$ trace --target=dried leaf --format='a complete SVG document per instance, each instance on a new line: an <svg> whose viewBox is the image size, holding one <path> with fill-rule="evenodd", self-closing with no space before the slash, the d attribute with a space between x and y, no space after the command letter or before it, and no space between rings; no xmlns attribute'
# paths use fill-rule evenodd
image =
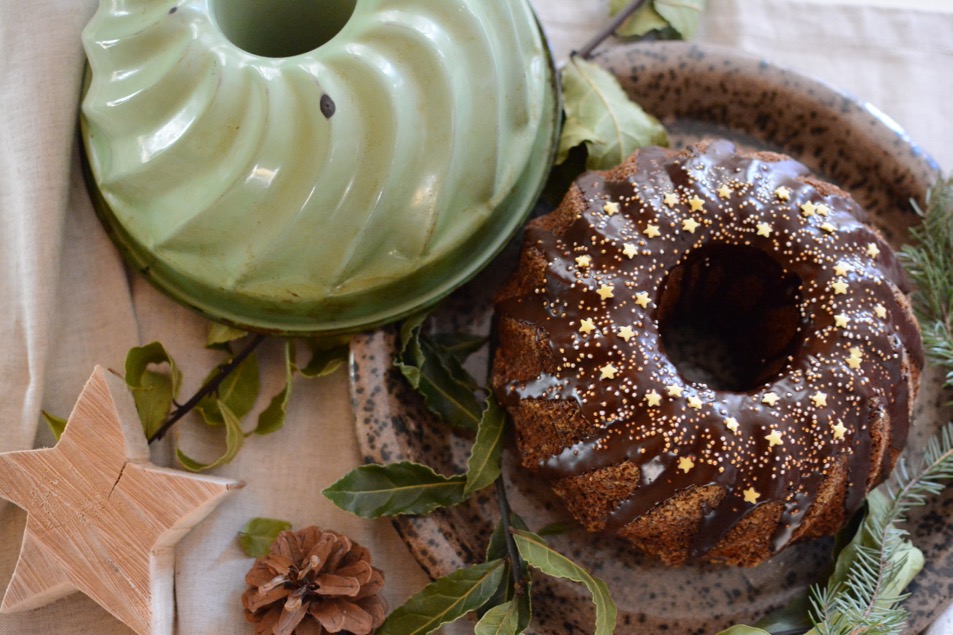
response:
<svg viewBox="0 0 953 635"><path fill-rule="evenodd" d="M564 108L566 115L563 135L560 141L559 157L565 158L571 148L584 141L588 151L587 169L609 169L619 164L635 150L648 145L668 145L667 133L662 124L630 99L613 75L599 66L573 56L562 70Z"/></svg>
<svg viewBox="0 0 953 635"><path fill-rule="evenodd" d="M127 354L125 365L125 380L132 393L146 437L150 438L164 423L178 394L181 381L181 374L172 358L160 342L153 342L144 346L131 349ZM167 372L158 372L151 367L167 365Z"/></svg>
<svg viewBox="0 0 953 635"><path fill-rule="evenodd" d="M506 417L505 412L495 398L491 395L487 400L468 462L467 479L464 495L467 496L494 483L501 473L501 461Z"/></svg>
<svg viewBox="0 0 953 635"><path fill-rule="evenodd" d="M539 536L526 531L514 530L513 536L521 557L531 566L552 577L563 578L584 584L590 590L596 611L596 622L594 635L611 635L615 627L617 615L617 609L604 582L593 576L586 570L553 549Z"/></svg>
<svg viewBox="0 0 953 635"><path fill-rule="evenodd" d="M243 360L241 364L222 381L215 393L206 397L197 405L195 410L200 414L208 425L219 426L224 424L224 418L218 406L219 403L224 403L235 417L241 420L251 411L259 395L260 389L259 367L257 355L253 353ZM216 375L219 369L214 369L202 384L206 383Z"/></svg>
<svg viewBox="0 0 953 635"><path fill-rule="evenodd" d="M245 436L241 428L240 421L223 401L218 401L215 410L221 414L226 433L226 448L223 454L212 462L206 464L195 460L186 455L180 448L176 446L176 456L181 465L188 470L195 472L206 471L221 466L233 460L242 446Z"/></svg>
<svg viewBox="0 0 953 635"><path fill-rule="evenodd" d="M441 626L456 621L471 611L479 609L487 602L499 585L506 567L501 559L456 570L450 574L431 583L401 606L394 610L377 631L377 635L419 635L432 632Z"/></svg>
<svg viewBox="0 0 953 635"><path fill-rule="evenodd" d="M57 441L60 439L67 425L67 420L53 415L45 411L41 411L41 415Z"/></svg>
<svg viewBox="0 0 953 635"><path fill-rule="evenodd" d="M258 558L266 556L279 533L292 528L292 524L286 521L267 518L254 518L245 523L238 535L239 543L245 554L251 557Z"/></svg>
<svg viewBox="0 0 953 635"><path fill-rule="evenodd" d="M337 506L365 518L376 518L387 515L420 515L429 513L438 508L455 505L465 500L466 475L448 477L437 474L428 466L407 462L388 465L369 465L358 467L324 490L323 494Z"/></svg>
<svg viewBox="0 0 953 635"><path fill-rule="evenodd" d="M259 414L258 421L254 433L260 435L271 434L281 429L285 423L288 404L291 396L294 370L294 341L288 338L285 342L284 354L285 360L285 383L283 389L273 397L266 408Z"/></svg>

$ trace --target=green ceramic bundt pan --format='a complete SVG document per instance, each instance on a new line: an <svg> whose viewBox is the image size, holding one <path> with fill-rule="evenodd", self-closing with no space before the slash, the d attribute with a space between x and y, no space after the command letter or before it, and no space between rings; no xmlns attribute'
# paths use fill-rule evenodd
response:
<svg viewBox="0 0 953 635"><path fill-rule="evenodd" d="M551 165L560 115L555 67L527 0L103 0L83 34L89 68L80 121L91 191L103 223L127 261L169 296L215 320L254 331L304 335L354 332L395 320L435 304L486 265L521 226L538 196Z"/></svg>

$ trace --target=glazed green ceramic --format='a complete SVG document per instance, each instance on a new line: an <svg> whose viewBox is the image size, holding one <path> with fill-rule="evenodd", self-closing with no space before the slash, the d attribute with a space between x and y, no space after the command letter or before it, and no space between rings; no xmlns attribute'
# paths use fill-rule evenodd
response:
<svg viewBox="0 0 953 635"><path fill-rule="evenodd" d="M304 334L354 331L392 321L436 303L482 268L519 228L536 199L549 170L559 114L551 59L527 0L104 0L83 34L90 70L80 118L94 198L106 227L128 261L164 292L214 319L258 331Z"/></svg>

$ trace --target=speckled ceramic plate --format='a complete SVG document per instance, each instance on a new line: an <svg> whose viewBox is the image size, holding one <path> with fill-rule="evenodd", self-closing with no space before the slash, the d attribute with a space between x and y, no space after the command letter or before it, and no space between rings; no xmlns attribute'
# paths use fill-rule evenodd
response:
<svg viewBox="0 0 953 635"><path fill-rule="evenodd" d="M711 135L729 137L744 147L777 150L794 156L821 175L851 191L895 245L902 243L914 218L909 200L921 199L936 175L936 166L890 121L874 108L809 79L755 59L720 50L679 43L652 43L613 47L598 58L642 105L665 122L677 146ZM712 633L737 622L751 623L815 580L831 548L828 540L792 547L761 567L741 569L705 565L668 568L638 554L623 542L579 532L552 537L550 544L606 580L620 609L618 633ZM457 436L430 415L392 367L394 331L384 329L356 338L352 346L351 382L357 432L368 462L419 461L446 473L463 471L471 441ZM412 552L433 578L480 559L499 510L489 490L464 505L423 518L401 518L394 522ZM951 495L918 514L911 527L915 542L927 553L928 569L917 579L909 606L913 612L910 632L919 632L951 598L948 580L953 579L953 525L946 520ZM434 330L486 334L490 328L492 294L515 264L518 246L514 244L476 280L452 296L436 314ZM593 607L584 588L568 582L540 579L534 588L534 632L538 634L592 633ZM505 454L505 473L513 506L535 530L567 517L549 489L516 470L514 451ZM911 452L950 414L939 412L942 400L938 375L928 373L922 386ZM486 357L472 361L476 373L485 372Z"/></svg>

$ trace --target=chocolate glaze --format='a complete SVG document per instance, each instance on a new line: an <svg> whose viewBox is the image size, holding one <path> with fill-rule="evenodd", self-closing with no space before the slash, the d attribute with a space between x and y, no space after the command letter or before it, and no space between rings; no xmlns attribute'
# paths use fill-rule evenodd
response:
<svg viewBox="0 0 953 635"><path fill-rule="evenodd" d="M706 513L691 549L692 558L709 553L727 533L758 506L780 501L784 509L773 542L776 551L785 546L810 510L824 477L837 463L845 460L849 475L844 518L860 506L868 490L886 474L871 475L872 427L886 420L890 446L899 452L906 440L910 412L909 364L922 368L923 356L918 328L893 291L905 288L901 269L891 249L864 224L865 214L851 198L823 193L806 179L809 170L789 158L738 156L728 141L717 141L681 154L658 148L642 149L629 177L607 180L610 173L588 173L576 181L587 206L561 236L534 224L527 231L525 246L540 249L548 264L544 285L498 303L496 315L540 328L557 369L525 383L496 378L498 396L511 410L524 399L573 401L597 433L541 462L537 469L556 480L629 461L640 468L640 487L606 519L606 530L615 533L682 490L716 484L726 492L718 505ZM702 382L685 380L665 353L659 337L658 307L667 274L700 247L745 245L763 251L800 282L800 338L783 371L749 391L715 390Z"/></svg>

